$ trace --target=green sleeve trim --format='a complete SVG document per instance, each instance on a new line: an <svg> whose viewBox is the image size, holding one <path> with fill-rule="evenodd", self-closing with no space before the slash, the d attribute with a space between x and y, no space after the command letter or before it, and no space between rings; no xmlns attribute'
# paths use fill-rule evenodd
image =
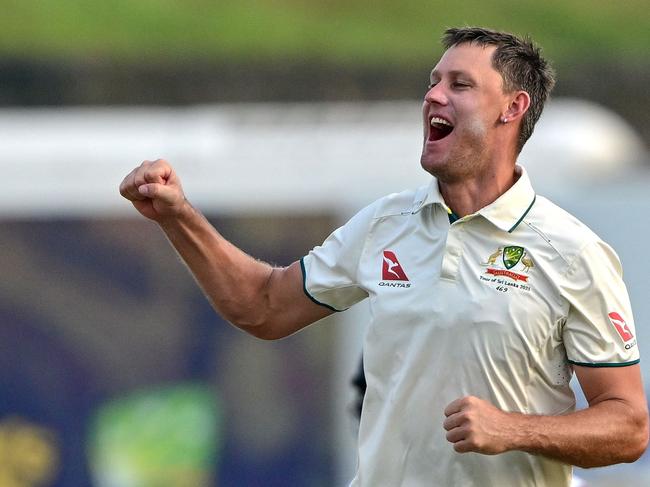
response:
<svg viewBox="0 0 650 487"><path fill-rule="evenodd" d="M335 312L340 312L344 310L339 310L327 304L321 302L315 299L308 291L306 287L306 271L305 266L303 261L304 257L300 259L300 262L303 280L303 290L306 296L312 301L317 304L325 307Z"/></svg>
<svg viewBox="0 0 650 487"><path fill-rule="evenodd" d="M608 367L623 367L637 364L641 361L639 359L632 361L628 362L616 363L586 363L576 362L571 360L567 360L573 365L595 368Z"/></svg>
<svg viewBox="0 0 650 487"><path fill-rule="evenodd" d="M508 233L512 233L516 228L523 220L525 217L529 212L533 206L536 200L536 195L534 195L532 202L523 214L519 219L508 231Z"/></svg>

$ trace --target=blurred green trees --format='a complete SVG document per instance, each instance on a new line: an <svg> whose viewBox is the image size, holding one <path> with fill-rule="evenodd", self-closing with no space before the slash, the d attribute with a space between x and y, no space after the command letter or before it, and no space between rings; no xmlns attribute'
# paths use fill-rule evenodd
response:
<svg viewBox="0 0 650 487"><path fill-rule="evenodd" d="M650 39L650 17L645 0L618 2L606 0L521 0L516 2L503 0L451 2L436 0L231 0L0 0L0 56L50 58L92 58L128 60L219 59L279 60L308 58L337 63L361 63L369 65L419 63L430 61L439 51L438 39L444 27L460 25L482 25L531 35L543 45L548 56L558 62L568 62L574 59L602 60L612 59L637 60L643 56L648 63Z"/></svg>

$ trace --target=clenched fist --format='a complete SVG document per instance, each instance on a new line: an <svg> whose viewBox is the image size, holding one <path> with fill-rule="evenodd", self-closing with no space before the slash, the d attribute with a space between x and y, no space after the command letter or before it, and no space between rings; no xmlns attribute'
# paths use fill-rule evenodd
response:
<svg viewBox="0 0 650 487"><path fill-rule="evenodd" d="M510 449L510 439L509 434L512 428L512 413L504 412L485 400L470 395L451 402L444 410L446 418L442 425L447 432L446 439L453 444L454 450L460 453L473 452L492 455L502 453Z"/></svg>
<svg viewBox="0 0 650 487"><path fill-rule="evenodd" d="M179 179L171 165L165 160L160 159L153 161L145 161L126 176L120 185L120 194L132 202L133 206L144 216L155 221L159 222L165 219L179 215L188 205Z"/></svg>

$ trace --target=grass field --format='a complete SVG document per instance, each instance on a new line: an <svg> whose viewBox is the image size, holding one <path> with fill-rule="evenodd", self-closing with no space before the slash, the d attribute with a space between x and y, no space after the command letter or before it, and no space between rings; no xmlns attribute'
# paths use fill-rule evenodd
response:
<svg viewBox="0 0 650 487"><path fill-rule="evenodd" d="M569 62L576 59L590 61L643 58L642 63L648 63L647 47L650 43L646 0L613 1L607 0L521 0L517 2L501 0L467 0L450 5L447 1L408 0L401 2L390 0L114 0L0 0L0 56L136 60L213 59L227 60L234 58L278 60L308 58L340 63L351 62L373 65L384 63L396 65L427 61L439 52L438 39L443 27L462 24L484 25L532 34L545 48L546 53L557 62Z"/></svg>

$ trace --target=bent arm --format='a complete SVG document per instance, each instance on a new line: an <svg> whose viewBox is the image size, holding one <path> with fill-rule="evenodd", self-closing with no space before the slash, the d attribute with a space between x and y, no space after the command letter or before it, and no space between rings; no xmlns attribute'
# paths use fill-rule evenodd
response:
<svg viewBox="0 0 650 487"><path fill-rule="evenodd" d="M253 258L223 238L201 213L187 203L183 211L174 218L158 221L159 225L190 270L218 313L234 325L259 338L276 339L287 336L332 313L332 311L311 301L303 292L303 279L299 263L295 262L286 268L277 268Z"/></svg>
<svg viewBox="0 0 650 487"><path fill-rule="evenodd" d="M303 293L302 275L299 263L295 263L286 268L276 268L252 258L223 238L199 211L193 208L185 197L180 180L171 166L167 161L161 159L154 161L145 161L126 176L120 185L120 192L144 216L158 223L176 250L189 268L216 310L227 320L236 326L260 338L269 339L282 338L332 313L329 309L314 303Z"/></svg>
<svg viewBox="0 0 650 487"><path fill-rule="evenodd" d="M618 463L635 461L642 455L648 445L648 411L639 365L594 368L575 365L575 371L589 405L587 408L565 416L547 417L521 417L523 423L522 434L517 437L519 449L549 457L584 468L604 466Z"/></svg>
<svg viewBox="0 0 650 487"><path fill-rule="evenodd" d="M462 453L471 451L487 454L497 454L512 450L518 450L540 455L585 468L603 466L626 462L633 462L641 456L648 444L648 410L638 364L624 367L596 368L576 366L575 371L589 404L588 408L570 414L558 416L532 415L504 412L486 401L475 397L465 397L452 402L446 409L444 426L447 431L447 440L454 444L454 449Z"/></svg>

